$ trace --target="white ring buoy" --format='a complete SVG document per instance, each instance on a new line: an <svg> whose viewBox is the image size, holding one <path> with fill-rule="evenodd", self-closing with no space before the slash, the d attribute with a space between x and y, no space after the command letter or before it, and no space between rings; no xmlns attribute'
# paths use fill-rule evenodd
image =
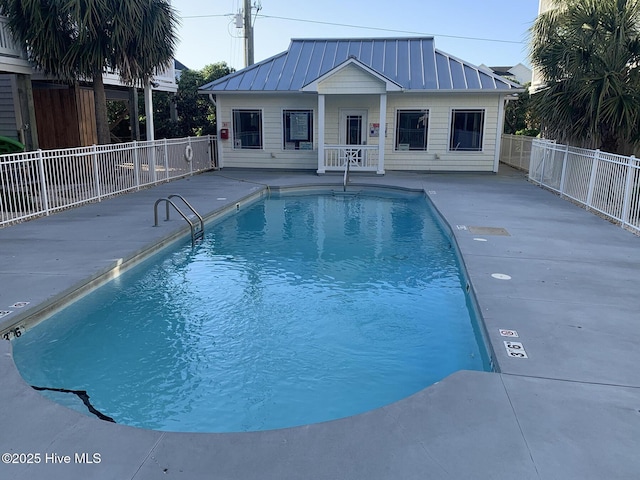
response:
<svg viewBox="0 0 640 480"><path fill-rule="evenodd" d="M193 150L191 146L192 145L187 145L185 149L184 156L184 157L187 162L191 162L193 157Z"/></svg>

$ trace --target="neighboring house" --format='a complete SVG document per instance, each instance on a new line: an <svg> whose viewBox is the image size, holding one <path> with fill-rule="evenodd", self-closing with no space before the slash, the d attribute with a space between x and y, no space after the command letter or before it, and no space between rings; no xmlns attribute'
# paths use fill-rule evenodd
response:
<svg viewBox="0 0 640 480"><path fill-rule="evenodd" d="M540 71L534 66L532 73L532 77L530 89L530 93L534 93L544 86L544 79ZM553 0L539 0L539 10L538 15L543 13L554 8Z"/></svg>
<svg viewBox="0 0 640 480"><path fill-rule="evenodd" d="M189 68L176 59L174 61L174 67L176 80L179 81L182 73L184 70L188 70Z"/></svg>
<svg viewBox="0 0 640 480"><path fill-rule="evenodd" d="M30 77L33 72L31 64L27 61L24 49L15 43L12 38L8 27L6 18L0 15L0 135L19 141L28 146L37 147L37 138L29 127L35 123L34 109L29 106L33 102Z"/></svg>
<svg viewBox="0 0 640 480"><path fill-rule="evenodd" d="M532 70L521 63L514 66L487 66L481 63L480 67L490 70L495 74L507 79L515 82L521 85L525 85L532 81Z"/></svg>
<svg viewBox="0 0 640 480"><path fill-rule="evenodd" d="M15 139L24 144L28 151L39 148L48 149L87 146L97 143L93 94L90 82L81 82L73 86L58 82L54 79L45 77L38 73L27 59L25 49L14 41L9 30L6 17L0 16L0 135ZM107 100L120 100L137 104L137 90L123 85L117 74L109 73L104 75ZM154 90L176 93L177 85L173 65L154 76ZM137 121L137 114L133 116Z"/></svg>
<svg viewBox="0 0 640 480"><path fill-rule="evenodd" d="M509 96L522 91L520 87L503 78L436 49L432 37L416 38L330 39L293 39L287 51L203 86L198 92L209 95L215 101L218 121L218 156L220 167L300 169L313 169L320 173L344 170L346 160L350 161L351 169L382 174L387 170L430 171L497 171L505 101Z"/></svg>

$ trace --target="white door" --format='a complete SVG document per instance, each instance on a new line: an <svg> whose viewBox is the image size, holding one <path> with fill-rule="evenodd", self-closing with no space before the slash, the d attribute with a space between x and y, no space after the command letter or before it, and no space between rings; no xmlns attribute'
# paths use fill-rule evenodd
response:
<svg viewBox="0 0 640 480"><path fill-rule="evenodd" d="M365 145L367 136L367 110L361 109L355 110L342 110L341 114L340 143L344 145Z"/></svg>
<svg viewBox="0 0 640 480"><path fill-rule="evenodd" d="M352 145L357 146L366 145L367 133L367 110L361 109L356 109L352 110L341 110L340 133L340 143L343 145ZM347 158L353 163L361 163L364 157L362 149L358 148L345 149L345 161Z"/></svg>

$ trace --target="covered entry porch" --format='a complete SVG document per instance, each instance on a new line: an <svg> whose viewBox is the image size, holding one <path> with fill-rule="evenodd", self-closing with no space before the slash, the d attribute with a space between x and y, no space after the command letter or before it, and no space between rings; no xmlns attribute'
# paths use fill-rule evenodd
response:
<svg viewBox="0 0 640 480"><path fill-rule="evenodd" d="M344 62L304 87L302 91L317 94L318 138L318 162L317 173L322 174L329 171L344 171L348 166L351 171L375 172L380 175L384 174L384 156L386 143L387 103L388 92L398 92L403 89L397 84L360 62L355 57L350 57Z"/></svg>

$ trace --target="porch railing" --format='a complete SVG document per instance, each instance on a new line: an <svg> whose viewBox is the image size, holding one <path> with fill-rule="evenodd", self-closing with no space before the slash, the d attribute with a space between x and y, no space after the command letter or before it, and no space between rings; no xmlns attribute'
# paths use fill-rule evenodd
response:
<svg viewBox="0 0 640 480"><path fill-rule="evenodd" d="M22 58L26 58L25 49L14 41L13 37L9 29L8 20L5 16L0 16L0 55Z"/></svg>
<svg viewBox="0 0 640 480"><path fill-rule="evenodd" d="M82 204L101 200L105 198L201 172L214 167L215 137L205 136L176 139L167 139L145 142L137 142L53 150L41 150L0 156L0 227Z"/></svg>
<svg viewBox="0 0 640 480"><path fill-rule="evenodd" d="M325 145L324 150L325 154L324 165L326 171L344 171L346 162L349 162L351 171L378 171L379 149L378 145Z"/></svg>
<svg viewBox="0 0 640 480"><path fill-rule="evenodd" d="M532 143L529 170L529 180L545 187L607 218L636 233L640 233L640 160L633 156L628 157L604 152L556 144L535 139Z"/></svg>

